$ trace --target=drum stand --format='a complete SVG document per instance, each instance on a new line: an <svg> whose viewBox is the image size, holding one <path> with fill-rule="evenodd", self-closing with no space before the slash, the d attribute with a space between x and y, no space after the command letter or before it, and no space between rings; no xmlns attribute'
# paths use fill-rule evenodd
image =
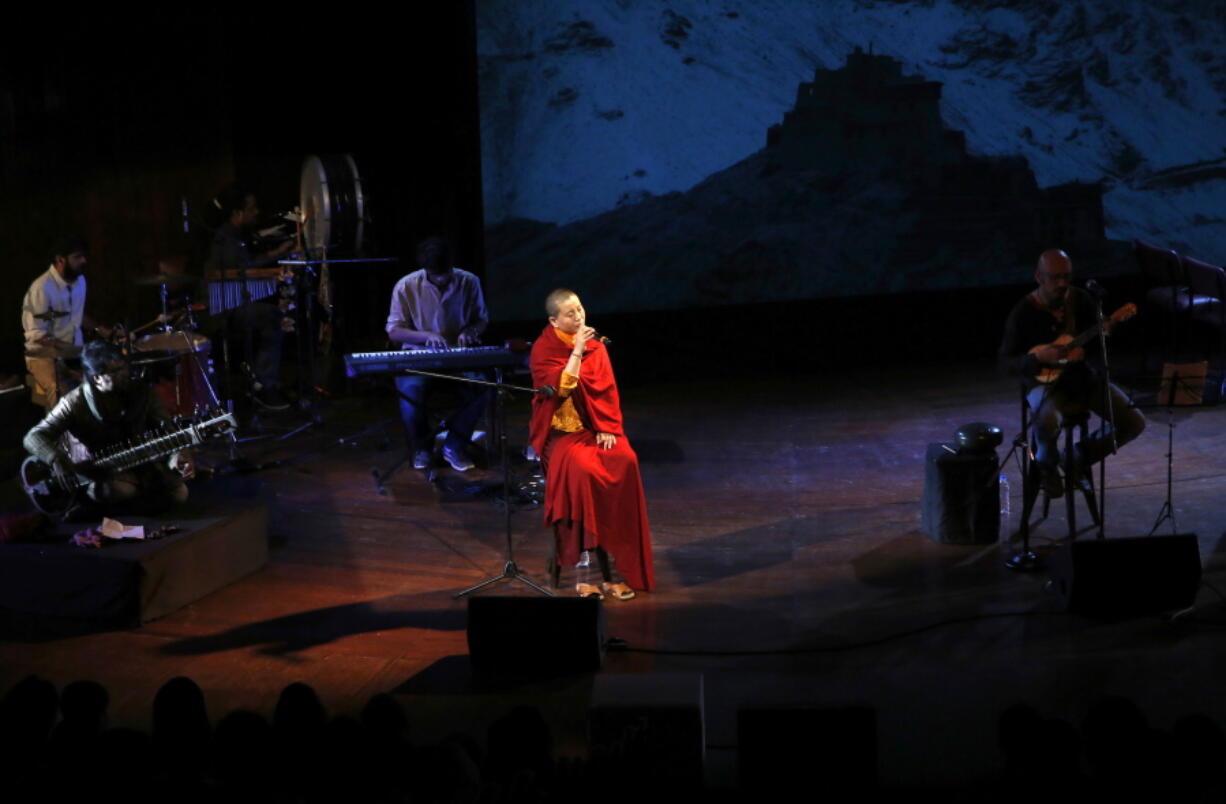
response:
<svg viewBox="0 0 1226 804"><path fill-rule="evenodd" d="M365 258L329 259L325 249L310 249L307 256L317 258L307 259L281 259L276 263L284 268L298 269L302 272L295 277L294 290L294 304L302 319L302 326L295 326L297 374L299 406L311 416L308 422L279 437L284 440L315 425L323 424L323 417L316 400L327 393L318 381L318 365L314 342L319 324L316 315L316 302L319 296L319 287L323 267L338 264L396 263L398 258ZM357 439L360 435L340 439L344 442Z"/></svg>

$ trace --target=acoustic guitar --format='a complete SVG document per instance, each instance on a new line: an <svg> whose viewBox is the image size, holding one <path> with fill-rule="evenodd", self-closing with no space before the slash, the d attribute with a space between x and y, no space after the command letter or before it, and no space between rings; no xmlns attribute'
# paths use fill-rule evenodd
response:
<svg viewBox="0 0 1226 804"><path fill-rule="evenodd" d="M1030 349L1028 353L1033 354L1049 346L1061 346L1067 349L1066 356L1059 366L1041 368L1035 379L1040 383L1049 384L1056 381L1061 375L1067 363L1084 361L1085 353L1082 346L1097 337L1102 324L1096 324L1075 336L1068 334L1063 334L1050 344L1041 344ZM1116 324L1128 320L1138 312L1135 304L1129 302L1113 312L1103 324Z"/></svg>

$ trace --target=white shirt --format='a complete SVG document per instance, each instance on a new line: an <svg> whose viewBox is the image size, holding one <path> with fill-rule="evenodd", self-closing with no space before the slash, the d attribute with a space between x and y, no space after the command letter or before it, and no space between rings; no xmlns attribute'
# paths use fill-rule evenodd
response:
<svg viewBox="0 0 1226 804"><path fill-rule="evenodd" d="M487 323L489 319L479 279L473 273L453 267L453 279L446 289L441 291L427 279L427 270L420 269L401 278L393 290L386 329L389 333L396 328L439 333L451 345L456 345L459 334L467 328ZM423 345L401 344L402 348L410 349L428 348Z"/></svg>
<svg viewBox="0 0 1226 804"><path fill-rule="evenodd" d="M86 281L84 276L80 276L70 283L65 281L53 265L31 284L24 298L22 306L22 321L27 352L38 346L37 340L49 334L58 340L79 346L83 344L81 328L84 314L86 295ZM34 315L53 311L67 314L48 319L37 319Z"/></svg>

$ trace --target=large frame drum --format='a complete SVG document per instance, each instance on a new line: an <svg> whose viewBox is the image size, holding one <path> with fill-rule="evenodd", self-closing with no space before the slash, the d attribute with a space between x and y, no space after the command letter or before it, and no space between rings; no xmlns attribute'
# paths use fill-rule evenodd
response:
<svg viewBox="0 0 1226 804"><path fill-rule="evenodd" d="M327 252L334 257L359 254L363 246L365 208L361 179L352 156L348 154L340 155L308 156L303 164L300 185L300 203L302 215L305 246L316 255Z"/></svg>

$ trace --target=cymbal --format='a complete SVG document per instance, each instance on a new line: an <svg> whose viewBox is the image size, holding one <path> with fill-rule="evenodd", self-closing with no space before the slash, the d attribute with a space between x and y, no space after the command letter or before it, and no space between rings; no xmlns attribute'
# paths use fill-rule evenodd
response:
<svg viewBox="0 0 1226 804"><path fill-rule="evenodd" d="M128 360L129 364L133 366L141 366L177 360L179 357L179 353L171 350L151 350L149 351L139 351L134 353Z"/></svg>
<svg viewBox="0 0 1226 804"><path fill-rule="evenodd" d="M197 281L195 277L185 274L169 274L160 273L152 275L137 278L132 282L139 286L153 286L168 285L177 286L195 283Z"/></svg>

